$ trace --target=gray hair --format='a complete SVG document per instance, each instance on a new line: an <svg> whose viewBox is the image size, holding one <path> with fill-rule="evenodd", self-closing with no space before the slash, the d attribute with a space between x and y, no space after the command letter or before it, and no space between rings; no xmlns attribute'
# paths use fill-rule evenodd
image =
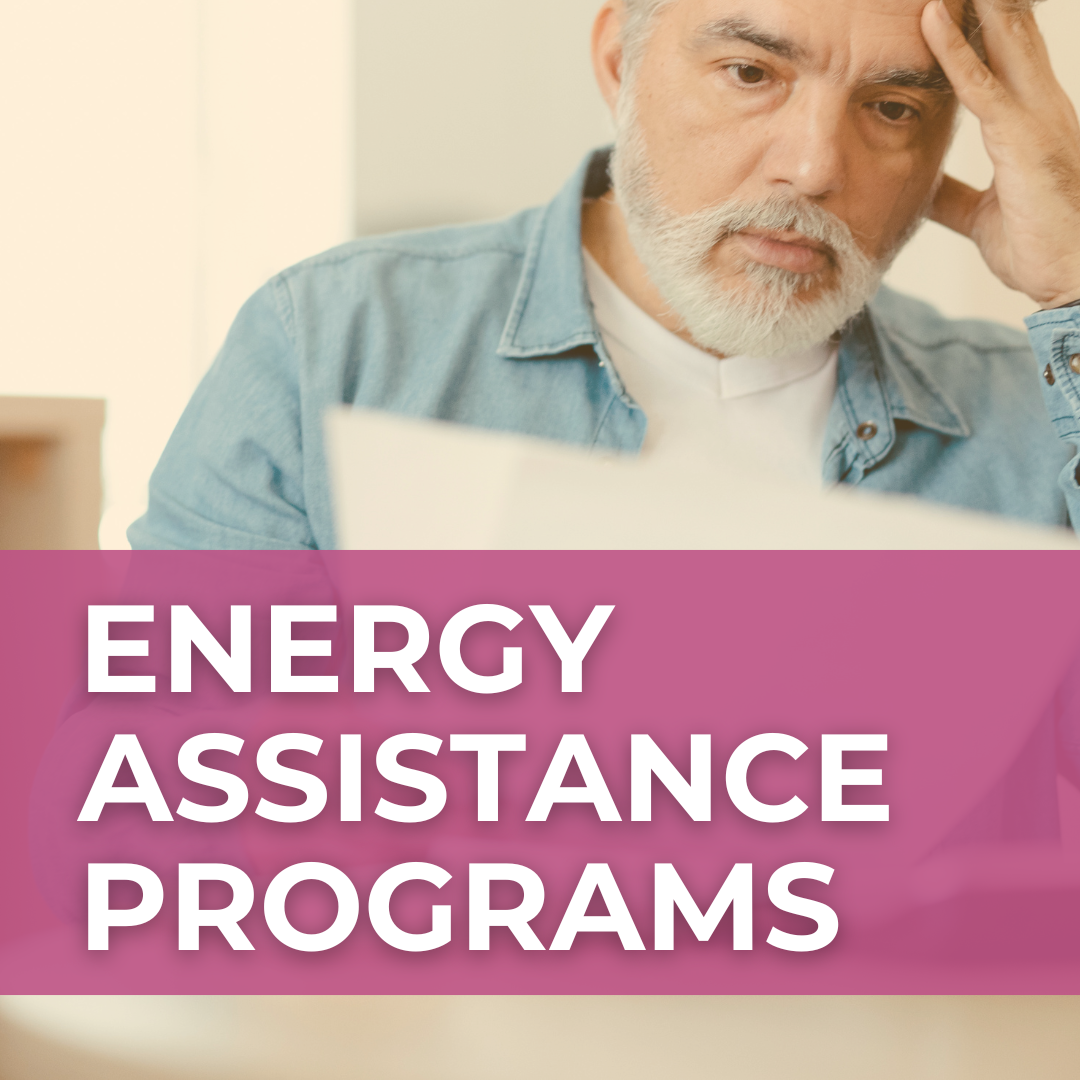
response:
<svg viewBox="0 0 1080 1080"><path fill-rule="evenodd" d="M623 30L623 51L626 64L633 69L646 44L653 19L659 12L677 0L623 0L625 12ZM962 23L966 35L969 39L977 38L979 28L978 19L972 0L965 0ZM1021 14L1031 10L1040 0L995 0L1012 14ZM975 44L981 53L980 43L976 40Z"/></svg>

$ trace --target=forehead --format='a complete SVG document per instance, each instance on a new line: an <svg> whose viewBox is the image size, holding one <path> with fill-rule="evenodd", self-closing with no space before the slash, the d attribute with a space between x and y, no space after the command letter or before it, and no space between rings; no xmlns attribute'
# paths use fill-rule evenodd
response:
<svg viewBox="0 0 1080 1080"><path fill-rule="evenodd" d="M762 31L764 38L776 39L792 45L792 57L805 66L821 69L839 77L860 75L866 71L900 67L916 69L934 67L934 59L921 34L920 19L927 0L677 0L661 16L684 47L705 47L724 40L726 28L738 26ZM946 0L954 16L958 18L965 0Z"/></svg>

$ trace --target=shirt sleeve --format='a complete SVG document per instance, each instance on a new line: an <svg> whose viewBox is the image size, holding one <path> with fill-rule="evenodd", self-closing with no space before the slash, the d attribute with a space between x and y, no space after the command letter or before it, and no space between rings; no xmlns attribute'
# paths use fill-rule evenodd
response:
<svg viewBox="0 0 1080 1080"><path fill-rule="evenodd" d="M288 327L291 309L285 285L277 278L258 292L241 310L220 353L189 402L150 479L148 512L127 530L133 549L299 549L316 547L304 502L304 456L298 362Z"/></svg>
<svg viewBox="0 0 1080 1080"><path fill-rule="evenodd" d="M1041 381L1044 398L1056 435L1076 452L1080 446L1080 308L1071 307L1036 313L1025 320L1042 377ZM1059 485L1063 490L1073 528L1080 532L1080 453L1075 453L1060 474Z"/></svg>

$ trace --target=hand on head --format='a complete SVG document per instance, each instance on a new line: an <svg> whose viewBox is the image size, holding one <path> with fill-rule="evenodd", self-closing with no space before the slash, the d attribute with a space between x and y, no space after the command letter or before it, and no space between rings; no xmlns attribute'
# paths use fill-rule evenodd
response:
<svg viewBox="0 0 1080 1080"><path fill-rule="evenodd" d="M995 169L991 188L982 193L946 175L933 206L932 218L975 241L991 269L1005 284L1024 293L1046 309L1080 300L1080 127L1074 107L1054 75L1044 40L1028 3L999 0L973 0L987 59L983 63L941 0L932 0L922 12L923 35L961 101L980 121L985 145Z"/></svg>

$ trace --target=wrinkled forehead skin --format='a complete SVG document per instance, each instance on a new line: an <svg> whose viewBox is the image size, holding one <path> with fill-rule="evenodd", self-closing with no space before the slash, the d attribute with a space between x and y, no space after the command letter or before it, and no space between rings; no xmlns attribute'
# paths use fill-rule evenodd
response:
<svg viewBox="0 0 1080 1080"><path fill-rule="evenodd" d="M926 69L936 65L920 30L921 14L928 0L624 0L627 14L628 51L633 62L647 49L651 39L677 48L689 45L702 28L736 19L792 42L800 51L802 64L841 81L855 81L864 73L860 68L877 71L899 68ZM970 37L978 26L970 0L945 0L948 8ZM1031 7L1027 0L999 0L1004 5Z"/></svg>

